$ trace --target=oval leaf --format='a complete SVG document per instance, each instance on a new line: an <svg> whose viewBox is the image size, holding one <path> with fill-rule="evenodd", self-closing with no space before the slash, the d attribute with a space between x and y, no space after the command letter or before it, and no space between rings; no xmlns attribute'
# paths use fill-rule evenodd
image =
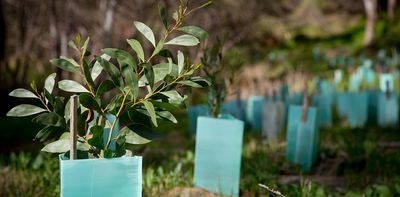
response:
<svg viewBox="0 0 400 197"><path fill-rule="evenodd" d="M27 104L21 104L11 109L7 114L7 116L20 117L27 116L39 113L44 112L47 110L33 105Z"/></svg>
<svg viewBox="0 0 400 197"><path fill-rule="evenodd" d="M116 87L115 86L113 82L109 80L104 80L106 81L102 81L97 90L96 95L96 96L100 96L104 94L106 92L111 90Z"/></svg>
<svg viewBox="0 0 400 197"><path fill-rule="evenodd" d="M190 46L194 46L198 44L199 44L199 40L195 37L191 35L181 35L165 43L167 45L173 45Z"/></svg>
<svg viewBox="0 0 400 197"><path fill-rule="evenodd" d="M58 58L50 60L50 63L64 70L75 73L79 73L80 72L79 65L72 59L62 56L59 58Z"/></svg>
<svg viewBox="0 0 400 197"><path fill-rule="evenodd" d="M41 114L35 117L32 121L43 125L53 126L60 127L65 125L65 121L64 120L61 116L54 112L49 112L51 113L47 113Z"/></svg>
<svg viewBox="0 0 400 197"><path fill-rule="evenodd" d="M48 144L43 148L42 147L41 151L52 153L63 153L68 151L69 149L69 140L67 139L62 139L55 141Z"/></svg>
<svg viewBox="0 0 400 197"><path fill-rule="evenodd" d="M19 89L16 89L9 93L9 97L10 96L21 98L38 98L35 94L28 90L21 88L17 88Z"/></svg>
<svg viewBox="0 0 400 197"><path fill-rule="evenodd" d="M158 127L156 117L155 111L154 107L152 103L145 100L144 102L143 100L143 103L150 116L153 123L156 127Z"/></svg>
<svg viewBox="0 0 400 197"><path fill-rule="evenodd" d="M159 14L165 28L168 29L168 26L167 13L166 9L164 5L159 3L158 6L159 10Z"/></svg>
<svg viewBox="0 0 400 197"><path fill-rule="evenodd" d="M178 51L177 59L178 61L178 73L180 74L183 69L184 65L184 56L182 52L180 51Z"/></svg>
<svg viewBox="0 0 400 197"><path fill-rule="evenodd" d="M121 129L121 135L125 135L126 143L131 144L145 144L153 140L160 138L161 136L155 132L149 127L144 125L138 124L132 124Z"/></svg>
<svg viewBox="0 0 400 197"><path fill-rule="evenodd" d="M134 21L134 24L135 26L138 30L140 32L151 42L154 47L155 45L155 39L153 31L146 25L143 23L138 21Z"/></svg>
<svg viewBox="0 0 400 197"><path fill-rule="evenodd" d="M56 73L53 73L51 74L46 78L44 88L51 94L54 88Z"/></svg>
<svg viewBox="0 0 400 197"><path fill-rule="evenodd" d="M162 49L164 46L164 44L165 40L163 39L161 39L158 43L154 51L153 52L152 56L154 56L158 54Z"/></svg>
<svg viewBox="0 0 400 197"><path fill-rule="evenodd" d="M110 62L106 60L101 58L100 60L100 64L109 75L117 87L121 85L121 74L119 70L115 65Z"/></svg>
<svg viewBox="0 0 400 197"><path fill-rule="evenodd" d="M185 26L183 27L177 29L177 30L190 34L200 39L200 40L204 40L208 38L208 33L201 28L196 26Z"/></svg>
<svg viewBox="0 0 400 197"><path fill-rule="evenodd" d="M143 48L142 47L139 41L138 41L134 39L128 39L127 41L128 43L131 47L136 53L138 58L143 62L145 61L144 56Z"/></svg>
<svg viewBox="0 0 400 197"><path fill-rule="evenodd" d="M61 90L68 92L90 92L87 89L77 82L70 80L63 80L58 82L58 85Z"/></svg>
<svg viewBox="0 0 400 197"><path fill-rule="evenodd" d="M79 95L79 103L83 106L89 109L99 111L97 112L101 112L101 109L99 105L93 97L88 93L83 93Z"/></svg>

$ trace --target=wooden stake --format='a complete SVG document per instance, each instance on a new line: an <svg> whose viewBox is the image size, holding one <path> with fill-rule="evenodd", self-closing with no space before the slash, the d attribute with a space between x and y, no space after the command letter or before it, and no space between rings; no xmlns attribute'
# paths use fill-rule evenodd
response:
<svg viewBox="0 0 400 197"><path fill-rule="evenodd" d="M302 122L306 122L307 120L307 113L309 104L308 101L308 94L307 96L308 88L307 83L305 83L305 87L303 91L303 101L302 110L302 114L301 118Z"/></svg>
<svg viewBox="0 0 400 197"><path fill-rule="evenodd" d="M386 99L389 99L390 97L390 89L389 80L387 80L386 83Z"/></svg>
<svg viewBox="0 0 400 197"><path fill-rule="evenodd" d="M72 97L71 95L70 112L70 160L75 160L77 155L76 149L77 139L77 97L78 99L77 95L73 95Z"/></svg>

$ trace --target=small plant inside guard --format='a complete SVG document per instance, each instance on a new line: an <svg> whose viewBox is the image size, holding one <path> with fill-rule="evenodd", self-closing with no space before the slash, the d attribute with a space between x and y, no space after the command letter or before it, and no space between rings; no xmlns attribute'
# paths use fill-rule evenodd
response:
<svg viewBox="0 0 400 197"><path fill-rule="evenodd" d="M159 5L159 13L165 29L164 34L157 39L150 27L136 20L133 25L152 46L153 50L148 54L142 47L142 43L135 39L126 39L134 54L125 50L113 48L105 48L101 50L101 54L92 54L89 48L90 44L89 38L83 40L79 35L67 44L76 52L76 59L62 56L50 61L53 65L78 76L73 79L62 79L56 83L56 73L50 74L45 81L44 88L38 88L35 82L31 83L31 90L19 88L12 91L9 95L15 97L36 99L39 105L21 104L8 111L7 116L20 117L34 115L33 121L44 126L35 137L44 143L55 132L61 134L58 140L47 144L41 151L56 153L68 152L69 148L69 97L54 94L54 89L58 88L63 91L79 95L78 118L78 139L77 150L88 154L90 158L106 158L119 157L129 153L126 149L127 144L143 144L149 142L152 125L157 126L157 119L162 119L176 123L177 121L171 111L175 108L183 107L186 96L177 90L181 87L193 87L198 88L208 86L209 82L203 78L192 75L203 65L191 63L189 57L179 50L171 51L167 48L172 45L179 46L173 48L196 46L209 35L204 30L195 26L184 26L183 22L185 18L195 11L211 4L211 0L198 7L190 8L189 1L180 0L179 6L172 16L173 20L168 19L165 7ZM115 150L110 149L110 143L115 140ZM100 74L104 71L108 75L105 77ZM119 133L114 137L117 128ZM107 129L108 135L103 135Z"/></svg>

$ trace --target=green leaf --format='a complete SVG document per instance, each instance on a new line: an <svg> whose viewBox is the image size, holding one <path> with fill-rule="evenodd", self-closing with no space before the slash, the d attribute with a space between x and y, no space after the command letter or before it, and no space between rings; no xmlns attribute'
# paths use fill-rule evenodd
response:
<svg viewBox="0 0 400 197"><path fill-rule="evenodd" d="M61 90L68 92L90 92L87 89L77 82L70 80L63 80L58 82L58 85Z"/></svg>
<svg viewBox="0 0 400 197"><path fill-rule="evenodd" d="M91 127L90 131L92 135L92 139L91 137L88 141L88 143L91 145L99 149L103 149L104 145L103 137L104 129L102 126L96 125L92 127Z"/></svg>
<svg viewBox="0 0 400 197"><path fill-rule="evenodd" d="M152 54L152 56L155 56L156 55L163 49L165 41L164 39L161 39L158 43L155 49Z"/></svg>
<svg viewBox="0 0 400 197"><path fill-rule="evenodd" d="M103 155L104 158L112 158L113 153L111 149L106 149L108 150L104 150Z"/></svg>
<svg viewBox="0 0 400 197"><path fill-rule="evenodd" d="M211 85L211 83L207 80L203 78L199 77L193 77L191 78L190 79L190 80L198 84L203 87L207 87Z"/></svg>
<svg viewBox="0 0 400 197"><path fill-rule="evenodd" d="M9 97L10 96L21 98L38 98L35 94L28 90L21 88L17 88L19 89L16 89L9 93Z"/></svg>
<svg viewBox="0 0 400 197"><path fill-rule="evenodd" d="M181 109L180 106L181 105L177 105L172 103L164 102L160 99L161 100L151 100L152 104L156 107L162 109L171 111L175 111Z"/></svg>
<svg viewBox="0 0 400 197"><path fill-rule="evenodd" d="M178 122L172 113L168 111L157 111L156 114L160 117L164 119L174 123L176 124Z"/></svg>
<svg viewBox="0 0 400 197"><path fill-rule="evenodd" d="M56 141L55 141L48 144L43 148L40 150L44 152L55 153L63 153L69 151L70 144L69 143L69 139L61 139Z"/></svg>
<svg viewBox="0 0 400 197"><path fill-rule="evenodd" d="M46 145L41 151L52 153L64 153L69 151L70 147L69 138L70 138L70 134L69 132L65 132L60 136L59 140L52 142ZM77 150L84 151L88 151L90 147L86 144L78 141L77 144Z"/></svg>
<svg viewBox="0 0 400 197"><path fill-rule="evenodd" d="M47 111L47 110L33 105L27 104L21 104L11 109L7 114L7 116L20 117L27 116L43 112Z"/></svg>
<svg viewBox="0 0 400 197"><path fill-rule="evenodd" d="M195 37L191 35L181 35L165 43L167 45L173 45L190 46L194 46L200 43L198 39Z"/></svg>
<svg viewBox="0 0 400 197"><path fill-rule="evenodd" d="M170 90L172 91L168 91L162 92L160 93L168 97L169 98L169 102L172 103L177 104L181 104L184 100L184 98L175 90Z"/></svg>
<svg viewBox="0 0 400 197"><path fill-rule="evenodd" d="M102 81L97 90L96 95L97 96L101 96L106 92L111 90L116 87L115 86L113 82L109 80L104 80L106 81Z"/></svg>
<svg viewBox="0 0 400 197"><path fill-rule="evenodd" d="M88 93L83 93L79 95L79 103L83 106L89 109L99 111L97 112L101 113L101 109L99 105L93 97Z"/></svg>
<svg viewBox="0 0 400 197"><path fill-rule="evenodd" d="M179 18L178 14L178 13L179 12L175 11L172 16L175 21L177 22L178 20L178 16Z"/></svg>
<svg viewBox="0 0 400 197"><path fill-rule="evenodd" d="M67 45L71 48L76 50L78 53L79 51L75 43L71 40L72 41L69 41Z"/></svg>
<svg viewBox="0 0 400 197"><path fill-rule="evenodd" d="M91 71L91 76L93 80L96 80L98 76L99 76L103 69L103 68L100 63L101 62L97 61L96 62L93 67Z"/></svg>
<svg viewBox="0 0 400 197"><path fill-rule="evenodd" d="M142 47L139 41L138 41L134 39L128 39L127 41L128 43L131 47L136 53L138 58L143 62L145 61L144 56L144 52Z"/></svg>
<svg viewBox="0 0 400 197"><path fill-rule="evenodd" d="M134 24L135 26L138 30L140 32L151 42L154 47L155 45L155 39L153 31L146 25L143 23L138 21L134 21Z"/></svg>
<svg viewBox="0 0 400 197"><path fill-rule="evenodd" d="M104 48L106 49L102 49L102 52L114 58L116 58L120 67L127 65L134 67L135 71L137 70L137 67L133 57L126 51L120 49L110 48Z"/></svg>
<svg viewBox="0 0 400 197"><path fill-rule="evenodd" d="M144 100L146 101L142 101L146 109L150 115L151 119L153 123L156 127L158 126L157 123L155 111L153 104L151 102Z"/></svg>
<svg viewBox="0 0 400 197"><path fill-rule="evenodd" d="M151 128L141 124L131 124L133 125L126 126L120 130L120 135L124 135L126 140L125 142L129 144L137 145L138 144L145 144L152 141L152 140L160 138L160 135L154 132Z"/></svg>
<svg viewBox="0 0 400 197"><path fill-rule="evenodd" d="M182 81L176 82L183 85L194 87L196 88L200 88L204 87L192 81L188 80L186 80Z"/></svg>
<svg viewBox="0 0 400 197"><path fill-rule="evenodd" d="M90 37L88 37L85 41L83 46L82 47L82 59L84 57L87 51L87 47L90 40Z"/></svg>
<svg viewBox="0 0 400 197"><path fill-rule="evenodd" d="M59 58L58 58L50 60L50 63L66 71L72 72L75 73L80 73L79 64L75 62L75 60L62 56Z"/></svg>
<svg viewBox="0 0 400 197"><path fill-rule="evenodd" d="M81 40L81 36L82 35L78 34L74 36L74 40L75 44L78 44L76 45L80 46Z"/></svg>
<svg viewBox="0 0 400 197"><path fill-rule="evenodd" d="M55 132L55 127L50 126L46 126L38 132L35 137L34 140L40 139L40 142L44 142L49 136L54 130Z"/></svg>
<svg viewBox="0 0 400 197"><path fill-rule="evenodd" d="M151 88L153 88L155 80L155 76L154 71L151 64L146 64L144 65L145 71L144 69L145 73L145 74L147 81Z"/></svg>
<svg viewBox="0 0 400 197"><path fill-rule="evenodd" d="M182 71L184 66L184 56L182 52L180 51L178 51L177 59L178 61L178 73L179 75Z"/></svg>
<svg viewBox="0 0 400 197"><path fill-rule="evenodd" d="M167 11L166 10L165 6L162 4L158 3L159 13L161 20L162 21L165 28L168 29Z"/></svg>
<svg viewBox="0 0 400 197"><path fill-rule="evenodd" d="M122 74L124 77L126 85L126 87L128 87L130 93L134 100L135 99L136 99L138 95L139 91L138 81L137 76L135 72L132 67L128 66L126 66L122 68Z"/></svg>
<svg viewBox="0 0 400 197"><path fill-rule="evenodd" d="M174 61L173 57L174 59L172 52L170 50L166 49L162 49L158 54L159 55L166 58L172 58Z"/></svg>
<svg viewBox="0 0 400 197"><path fill-rule="evenodd" d="M196 37L201 40L204 40L208 38L208 33L201 28L196 26L185 26L183 27L177 29L177 30L190 34Z"/></svg>
<svg viewBox="0 0 400 197"><path fill-rule="evenodd" d="M94 82L97 78L101 73L103 69L103 68L100 63L99 59L96 59L96 62L95 62L93 67L91 71L91 76ZM100 58L105 59L107 61L108 61L112 58L109 55L105 54L104 54L100 56Z"/></svg>
<svg viewBox="0 0 400 197"><path fill-rule="evenodd" d="M154 83L156 83L164 79L167 75L172 75L170 76L176 77L178 72L178 67L177 65L172 63L172 70L170 70L170 64L168 63L162 63L152 66L154 73ZM144 77L142 77L139 81L139 86L142 87L146 84L144 83L148 83L146 78Z"/></svg>
<svg viewBox="0 0 400 197"><path fill-rule="evenodd" d="M92 80L90 69L88 63L87 64L86 60L81 61L83 62L83 70L84 76L86 80L88 86L92 88L93 91L95 89L95 85L93 79Z"/></svg>
<svg viewBox="0 0 400 197"><path fill-rule="evenodd" d="M65 125L65 121L64 120L61 116L54 112L50 112L48 113L44 113L39 115L32 119L32 123L33 122L44 125L50 126L61 127Z"/></svg>
<svg viewBox="0 0 400 197"><path fill-rule="evenodd" d="M30 84L30 86L33 90L37 92L37 86L35 80L33 80Z"/></svg>
<svg viewBox="0 0 400 197"><path fill-rule="evenodd" d="M109 75L113 81L115 85L119 87L121 84L121 75L119 70L115 65L110 62L106 60L101 58L100 60L100 64Z"/></svg>
<svg viewBox="0 0 400 197"><path fill-rule="evenodd" d="M56 73L53 73L51 74L46 78L44 88L51 94L54 88Z"/></svg>

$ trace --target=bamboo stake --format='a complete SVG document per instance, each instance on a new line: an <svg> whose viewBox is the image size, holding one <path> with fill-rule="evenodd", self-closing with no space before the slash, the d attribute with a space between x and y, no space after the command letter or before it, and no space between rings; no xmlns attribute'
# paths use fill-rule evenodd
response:
<svg viewBox="0 0 400 197"><path fill-rule="evenodd" d="M77 151L76 153L77 129L77 95L73 95L72 97L71 95L70 112L70 160L74 160L76 159Z"/></svg>

